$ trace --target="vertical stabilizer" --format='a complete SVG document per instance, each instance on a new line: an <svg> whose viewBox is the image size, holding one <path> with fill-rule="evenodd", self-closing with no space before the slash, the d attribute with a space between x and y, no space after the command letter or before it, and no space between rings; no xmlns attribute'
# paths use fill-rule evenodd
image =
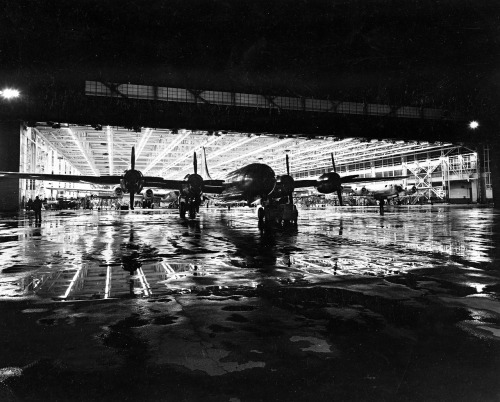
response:
<svg viewBox="0 0 500 402"><path fill-rule="evenodd" d="M202 170L201 175L205 180L212 180L208 170L206 156L205 149L206 148L202 147L202 151L201 158L202 158L201 162L201 166Z"/></svg>

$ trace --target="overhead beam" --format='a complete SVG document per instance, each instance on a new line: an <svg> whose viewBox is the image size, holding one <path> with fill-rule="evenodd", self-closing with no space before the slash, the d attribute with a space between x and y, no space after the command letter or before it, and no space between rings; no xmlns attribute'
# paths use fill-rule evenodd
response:
<svg viewBox="0 0 500 402"><path fill-rule="evenodd" d="M395 118L439 120L460 120L464 118L444 110L401 105L396 107L392 105L322 99L282 96L270 96L258 94L242 93L236 93L224 91L210 91L206 90L151 86L126 83L106 83L95 81L85 81L85 95L100 97L121 97L127 99L135 99L155 101L191 103L196 103L201 100L204 104L219 105L224 105L249 108L269 108L278 110L303 111L309 112L332 113L347 115L383 116Z"/></svg>

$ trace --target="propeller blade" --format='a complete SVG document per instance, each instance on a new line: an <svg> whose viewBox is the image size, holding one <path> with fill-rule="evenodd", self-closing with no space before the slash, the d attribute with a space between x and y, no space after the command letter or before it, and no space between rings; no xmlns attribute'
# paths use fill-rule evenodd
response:
<svg viewBox="0 0 500 402"><path fill-rule="evenodd" d="M286 165L287 175L290 176L290 175L289 157L287 153L286 156ZM289 195L288 197L290 205L291 204L293 204L293 190Z"/></svg>
<svg viewBox="0 0 500 402"><path fill-rule="evenodd" d="M135 147L132 147L131 158L131 169L134 170L135 168Z"/></svg>
<svg viewBox="0 0 500 402"><path fill-rule="evenodd" d="M134 196L134 191L133 193L131 190L129 199L130 201L130 209L133 210L134 210L134 201L135 197Z"/></svg>
<svg viewBox="0 0 500 402"><path fill-rule="evenodd" d="M195 151L194 153L193 160L194 174L197 174L197 156Z"/></svg>
<svg viewBox="0 0 500 402"><path fill-rule="evenodd" d="M336 172L336 168L334 158L333 151L331 154L332 163L334 172Z"/></svg>
<svg viewBox="0 0 500 402"><path fill-rule="evenodd" d="M337 190L337 194L339 201L339 205L342 206L343 206L342 195L342 190L340 189Z"/></svg>

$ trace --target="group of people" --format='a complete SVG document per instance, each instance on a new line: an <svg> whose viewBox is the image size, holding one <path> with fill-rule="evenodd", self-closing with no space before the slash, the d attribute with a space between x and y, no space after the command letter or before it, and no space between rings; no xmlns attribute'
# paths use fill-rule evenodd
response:
<svg viewBox="0 0 500 402"><path fill-rule="evenodd" d="M41 222L41 212L43 205L42 200L38 197L40 196L36 196L35 200L29 199L27 203L27 210L29 211L33 210L34 212L35 218L35 222Z"/></svg>

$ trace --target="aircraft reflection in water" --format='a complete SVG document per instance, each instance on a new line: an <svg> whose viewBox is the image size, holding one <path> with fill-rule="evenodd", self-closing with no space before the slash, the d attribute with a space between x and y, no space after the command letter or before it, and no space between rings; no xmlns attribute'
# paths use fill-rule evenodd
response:
<svg viewBox="0 0 500 402"><path fill-rule="evenodd" d="M145 186L179 191L178 203L180 216L184 218L187 212L190 219L195 218L203 199L203 193L209 193L220 194L224 201L245 201L249 206L254 203L261 203L258 212L259 224L275 222L280 222L297 224L298 214L297 208L293 203L293 193L296 188L314 187L319 192L325 194L336 193L342 206L342 184L372 181L387 181L387 178L360 178L356 175L340 176L336 171L334 159L332 154L333 172L324 173L316 180L294 180L290 173L288 154L286 157L286 168L287 174L277 176L270 166L260 163L253 163L236 170L228 174L225 180L212 180L209 176L204 147L202 168L205 179L197 173L197 159L195 151L193 159L193 167L194 173L187 175L184 180L170 180L152 176L144 176L141 171L135 169L135 148L132 146L131 163L131 169L125 171L123 175L117 176L90 176L0 172L0 176L11 178L74 182L83 182L95 184L109 185L120 184L120 188L114 189L117 196L123 192L130 193L130 208L134 210L134 194L139 194ZM154 195L152 190L148 188L147 193L150 198ZM407 176L390 178L394 181Z"/></svg>

